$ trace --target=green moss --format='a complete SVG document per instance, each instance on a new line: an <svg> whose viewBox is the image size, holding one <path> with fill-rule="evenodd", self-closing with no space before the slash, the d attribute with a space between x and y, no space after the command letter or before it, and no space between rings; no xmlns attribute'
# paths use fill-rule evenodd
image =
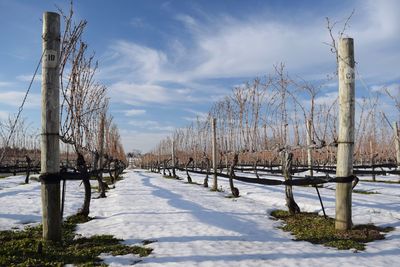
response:
<svg viewBox="0 0 400 267"><path fill-rule="evenodd" d="M291 216L287 211L279 210L274 210L271 214L274 218L283 220L285 222L281 229L290 232L295 236L295 240L302 241L307 241L316 244L321 244L327 246L334 247L341 250L348 249L365 250L365 243L374 241L384 239L382 232L387 232L393 230L393 228L381 228L371 224L354 226L352 230L346 231L335 231L335 220L332 218L325 218L315 213L301 213Z"/></svg>
<svg viewBox="0 0 400 267"><path fill-rule="evenodd" d="M46 242L42 241L42 226L28 227L21 231L0 231L0 240L0 266L63 266L66 264L73 264L79 266L106 266L98 256L102 253L109 253L113 255L137 254L141 257L149 255L153 249L139 246L128 246L121 243L121 240L109 235L98 235L87 238L87 237L76 238L75 231L77 223L83 223L92 219L82 216L75 215L68 218L63 224L62 234L63 240L61 243Z"/></svg>
<svg viewBox="0 0 400 267"><path fill-rule="evenodd" d="M158 241L156 240L144 240L141 242L143 245L147 245Z"/></svg>
<svg viewBox="0 0 400 267"><path fill-rule="evenodd" d="M176 175L175 177L171 175L172 176L167 175L163 175L163 178L168 179L180 179L180 177Z"/></svg>
<svg viewBox="0 0 400 267"><path fill-rule="evenodd" d="M103 179L103 181L107 183L109 185L113 184L112 183L111 177L109 176L104 176ZM119 181L123 180L124 177L121 175L119 175L117 179L114 180L114 184Z"/></svg>
<svg viewBox="0 0 400 267"><path fill-rule="evenodd" d="M373 194L380 194L379 192L373 191L368 191L353 189L352 193L353 191L353 193L364 194L368 194L366 195Z"/></svg>

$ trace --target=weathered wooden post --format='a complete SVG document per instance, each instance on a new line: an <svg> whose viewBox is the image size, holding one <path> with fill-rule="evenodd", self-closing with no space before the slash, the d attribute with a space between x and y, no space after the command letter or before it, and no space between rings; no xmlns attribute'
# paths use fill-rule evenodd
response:
<svg viewBox="0 0 400 267"><path fill-rule="evenodd" d="M216 130L216 118L211 118L212 134L212 157L213 175L213 183L212 190L216 191L218 190L217 175L217 149Z"/></svg>
<svg viewBox="0 0 400 267"><path fill-rule="evenodd" d="M312 122L311 120L307 120L307 141L307 161L309 172L309 174L312 178L313 174L313 169L312 150Z"/></svg>
<svg viewBox="0 0 400 267"><path fill-rule="evenodd" d="M106 185L103 181L104 157L104 138L105 132L104 134L105 122L105 114L104 112L100 115L99 134L99 141L98 139L99 145L99 165L98 182L99 186L100 196L102 198L106 197L105 191L106 189Z"/></svg>
<svg viewBox="0 0 400 267"><path fill-rule="evenodd" d="M44 53L42 61L42 118L41 155L41 174L45 176L41 183L42 214L43 234L44 240L61 241L61 223L60 200L60 180L56 178L59 174L60 157L59 154L59 68L60 42L60 18L59 14L51 12L45 12L43 15L43 51Z"/></svg>
<svg viewBox="0 0 400 267"><path fill-rule="evenodd" d="M395 145L396 153L397 169L400 169L400 136L398 124L399 123L395 122L393 123L394 135Z"/></svg>
<svg viewBox="0 0 400 267"><path fill-rule="evenodd" d="M172 157L172 175L175 179L176 177L176 175L175 166L176 168L175 164L176 166L175 155L175 142L176 141L172 140L172 145L171 149Z"/></svg>
<svg viewBox="0 0 400 267"><path fill-rule="evenodd" d="M374 172L375 170L374 166L375 164L375 158L374 141L376 139L372 139L369 141L370 151L370 163L373 174L372 172L372 180L375 181L376 181L376 176Z"/></svg>
<svg viewBox="0 0 400 267"><path fill-rule="evenodd" d="M355 85L354 62L354 44L352 38L342 38L339 42L338 60L339 92L339 129L336 174L337 177L348 177L353 175L353 163L355 110ZM352 201L352 182L336 183L336 207L335 230L349 230L352 226L352 213L351 209Z"/></svg>

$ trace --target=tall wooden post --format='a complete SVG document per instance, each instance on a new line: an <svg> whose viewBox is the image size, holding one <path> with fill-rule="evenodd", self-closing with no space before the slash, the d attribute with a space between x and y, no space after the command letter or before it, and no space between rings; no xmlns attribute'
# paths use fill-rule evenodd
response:
<svg viewBox="0 0 400 267"><path fill-rule="evenodd" d="M176 141L172 140L172 145L171 149L172 157L172 175L175 179L176 175L175 166L176 165L175 156L175 142Z"/></svg>
<svg viewBox="0 0 400 267"><path fill-rule="evenodd" d="M212 134L212 157L213 175L213 183L212 190L215 190L215 192L218 188L217 177L217 149L216 130L216 118L211 118Z"/></svg>
<svg viewBox="0 0 400 267"><path fill-rule="evenodd" d="M104 154L104 140L105 132L104 134L105 122L105 115L103 112L101 115L99 128L100 133L99 134L99 168L102 169L103 169L104 159L103 160ZM102 178L103 173L102 170L99 174L100 178Z"/></svg>
<svg viewBox="0 0 400 267"><path fill-rule="evenodd" d="M400 169L400 138L399 127L397 122L395 122L393 123L394 135L395 144L396 154L397 168Z"/></svg>
<svg viewBox="0 0 400 267"><path fill-rule="evenodd" d="M339 49L338 53L339 59L338 71L339 81L339 129L336 173L337 177L350 177L353 173L353 163L355 110L355 86L354 63L354 44L352 38L344 38L339 40ZM352 183L336 183L336 213L335 228L338 230L349 230L352 226L352 222L351 218L352 214L351 208L352 202Z"/></svg>
<svg viewBox="0 0 400 267"><path fill-rule="evenodd" d="M59 14L51 12L45 12L43 15L43 47L44 55L42 61L42 124L41 147L41 174L48 175L55 175L59 174L60 157L59 154L59 68L60 42L60 18ZM48 178L43 180L41 184L42 213L43 233L44 240L61 241L60 188L60 180Z"/></svg>
<svg viewBox="0 0 400 267"><path fill-rule="evenodd" d="M99 149L99 155L98 153L99 160L98 158L99 166L98 183L100 195L101 198L106 197L105 190L106 192L106 185L103 181L104 157L104 140L105 132L104 134L105 122L105 113L102 113L100 118L99 131L99 141L98 139L99 145L98 143Z"/></svg>
<svg viewBox="0 0 400 267"><path fill-rule="evenodd" d="M307 158L307 162L310 176L313 176L313 168L312 151L312 130L312 122L311 120L307 120Z"/></svg>
<svg viewBox="0 0 400 267"><path fill-rule="evenodd" d="M376 135L373 135L373 140L372 137L370 141L369 140L370 152L370 163L372 170L373 174L372 172L372 180L375 181L376 181L376 176L374 172L375 170L374 166L375 164L375 157L374 142L375 138L374 137Z"/></svg>

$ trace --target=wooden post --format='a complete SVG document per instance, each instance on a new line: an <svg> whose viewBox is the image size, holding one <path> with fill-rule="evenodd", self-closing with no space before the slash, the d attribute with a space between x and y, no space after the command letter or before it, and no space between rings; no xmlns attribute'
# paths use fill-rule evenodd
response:
<svg viewBox="0 0 400 267"><path fill-rule="evenodd" d="M172 146L171 148L172 152L171 150L172 154L172 175L175 179L176 178L175 165L176 165L175 158L175 142L176 141L172 140Z"/></svg>
<svg viewBox="0 0 400 267"><path fill-rule="evenodd" d="M44 53L42 61L42 124L41 147L41 174L46 174L55 175L59 174L60 157L59 154L59 96L59 67L60 43L60 18L59 14L51 12L45 12L43 15L43 49ZM56 179L44 179L41 184L42 213L43 235L44 240L61 241L61 223L60 200L60 181Z"/></svg>
<svg viewBox="0 0 400 267"><path fill-rule="evenodd" d="M212 190L218 190L217 175L217 149L216 130L216 118L211 118L212 134L212 157L213 175L213 185Z"/></svg>
<svg viewBox="0 0 400 267"><path fill-rule="evenodd" d="M374 166L375 162L375 157L374 144L374 140L376 140L371 138L369 142L370 148L370 160L371 168L373 173L372 174L372 180L375 181L376 181L376 176L374 172L375 170ZM375 134L373 137L374 138Z"/></svg>
<svg viewBox="0 0 400 267"><path fill-rule="evenodd" d="M336 177L348 177L353 175L353 161L355 113L355 86L354 63L354 44L352 38L342 38L339 42L339 49L338 53L339 59L338 71L339 81L339 130L338 143L337 160ZM351 210L352 200L352 183L336 183L336 207L335 230L349 230L352 226L352 222L351 218L352 214Z"/></svg>
<svg viewBox="0 0 400 267"><path fill-rule="evenodd" d="M309 172L309 174L312 178L313 174L313 170L312 151L312 122L311 120L307 120L307 157L307 161Z"/></svg>
<svg viewBox="0 0 400 267"><path fill-rule="evenodd" d="M104 134L105 122L105 113L102 113L100 118L99 131L99 155L98 153L99 159L99 168L100 170L98 176L98 183L100 195L101 199L102 198L106 197L105 191L106 189L106 185L103 181L103 177L104 159L103 161L104 153L104 140L105 132Z"/></svg>
<svg viewBox="0 0 400 267"><path fill-rule="evenodd" d="M397 168L400 169L400 136L398 124L399 123L395 122L393 123L394 135L395 144L396 154Z"/></svg>

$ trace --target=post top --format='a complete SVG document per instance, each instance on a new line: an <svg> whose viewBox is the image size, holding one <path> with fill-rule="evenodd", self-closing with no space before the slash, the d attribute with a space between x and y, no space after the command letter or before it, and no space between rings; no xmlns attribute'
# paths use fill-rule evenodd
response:
<svg viewBox="0 0 400 267"><path fill-rule="evenodd" d="M45 11L43 14L43 16L59 16L57 17L61 16L56 12L49 11Z"/></svg>
<svg viewBox="0 0 400 267"><path fill-rule="evenodd" d="M341 40L339 41L349 42L353 42L353 38L349 37L343 37L339 39Z"/></svg>

